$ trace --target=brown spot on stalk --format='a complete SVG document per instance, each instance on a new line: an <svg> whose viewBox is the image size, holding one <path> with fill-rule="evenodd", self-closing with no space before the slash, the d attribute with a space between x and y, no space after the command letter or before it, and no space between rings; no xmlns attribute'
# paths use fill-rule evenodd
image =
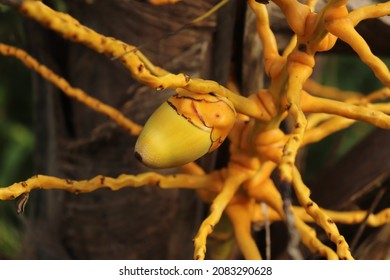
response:
<svg viewBox="0 0 390 280"><path fill-rule="evenodd" d="M305 208L309 208L313 206L314 205L313 202L308 202L305 206Z"/></svg>
<svg viewBox="0 0 390 280"><path fill-rule="evenodd" d="M284 155L285 156L289 157L290 155L291 157L292 153L291 151L287 151L289 152L285 152Z"/></svg>
<svg viewBox="0 0 390 280"><path fill-rule="evenodd" d="M299 44L298 46L298 50L302 52L306 52L307 50L307 46L304 44Z"/></svg>
<svg viewBox="0 0 390 280"><path fill-rule="evenodd" d="M42 24L47 27L50 27L52 23L52 21L50 20L46 20L42 21Z"/></svg>

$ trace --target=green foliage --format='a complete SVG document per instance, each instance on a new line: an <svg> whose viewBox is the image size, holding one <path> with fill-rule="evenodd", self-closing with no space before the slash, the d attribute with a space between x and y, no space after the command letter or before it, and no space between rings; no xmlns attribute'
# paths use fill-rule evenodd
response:
<svg viewBox="0 0 390 280"><path fill-rule="evenodd" d="M33 153L34 139L32 129L32 98L30 78L31 73L18 61L12 58L6 57L0 57L0 187L8 185L14 182L26 179L33 173ZM0 251L2 254L0 258L15 258L21 246L21 226L20 217L16 215L15 201L0 204ZM15 10L0 6L0 41L4 42L17 46L23 46L25 41L23 29L23 23L20 17Z"/></svg>
<svg viewBox="0 0 390 280"><path fill-rule="evenodd" d="M383 87L370 68L361 61L357 55L337 55L327 56L325 64L320 67L322 67L320 75L321 83L326 85L335 86L343 90L355 91L367 94L378 89ZM307 155L306 172L305 177L309 180L320 170L325 166L330 165L342 157L374 129L372 125L360 122L357 123L346 129L332 135L318 143L309 147ZM384 59L384 61L387 65L390 59Z"/></svg>

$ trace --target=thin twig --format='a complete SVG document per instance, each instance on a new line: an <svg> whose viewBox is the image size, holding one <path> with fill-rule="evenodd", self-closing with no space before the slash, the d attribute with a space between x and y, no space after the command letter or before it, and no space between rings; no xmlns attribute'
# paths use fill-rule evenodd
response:
<svg viewBox="0 0 390 280"><path fill-rule="evenodd" d="M355 249L364 231L364 230L367 226L367 222L369 217L374 211L377 206L385 193L386 189L387 188L382 186L378 191L370 207L367 212L366 216L360 225L351 243L350 247L353 252Z"/></svg>

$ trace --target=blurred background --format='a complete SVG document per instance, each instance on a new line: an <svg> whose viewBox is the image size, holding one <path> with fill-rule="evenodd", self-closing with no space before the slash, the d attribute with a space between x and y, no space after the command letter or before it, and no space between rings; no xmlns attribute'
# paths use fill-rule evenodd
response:
<svg viewBox="0 0 390 280"><path fill-rule="evenodd" d="M2 56L0 56L0 186L3 187L26 178L30 177L34 170L33 157L34 148L33 117L33 97L31 93L31 74L29 70L17 60ZM21 235L23 230L22 223L22 217L17 215L14 201L3 201L0 205L0 258L15 258L21 247ZM12 45L24 48L26 44L25 38L24 27L21 18L16 11L5 6L0 6L0 41Z"/></svg>
<svg viewBox="0 0 390 280"><path fill-rule="evenodd" d="M36 151L37 142L36 125L40 124L41 117L36 114L40 109L39 97L33 91L33 74L17 60L13 58L0 56L0 187L7 186L15 182L27 179L37 172L42 172L42 167L37 166L37 160L40 156ZM342 89L357 91L366 94L383 86L377 80L370 69L366 66L345 46L341 44L330 54L320 55L315 74L316 79L322 83L328 85L336 86ZM305 149L302 155L302 166L305 180L309 182L315 182L318 175L328 168L332 167L351 151L357 144L375 129L371 126L359 123L343 131L335 134L320 142ZM32 240L26 236L28 222L25 214L16 215L16 201L1 201L0 206L0 259L8 259L29 257L34 258L99 258L104 256L92 252L76 254L44 254L40 256L36 254L22 255L25 239ZM30 23L26 21L13 9L0 5L0 41L32 52L39 53L32 43L31 34L26 34L26 30L31 30ZM102 10L101 6L96 7L92 4L86 4L81 1L70 1L71 10L79 15L81 19L90 19L80 11L87 5L92 15ZM386 36L377 36L378 43L373 42L384 61L389 65L389 48L381 46ZM156 60L162 59L165 44L173 44L164 37L158 50L144 50L151 55L158 53ZM49 3L58 9L66 11L69 7L60 1L50 1ZM213 18L206 32L212 33L219 29L213 25L218 19ZM182 25L180 22L161 30L161 34ZM133 90L143 91L132 84L125 84L126 91ZM63 111L72 112L76 107L68 104L62 107ZM69 48L77 48L72 45L66 47L66 59L73 56ZM168 256L159 255L155 258L179 258L174 253ZM64 71L64 67L58 67L73 79L78 75ZM181 63L167 67L181 70ZM123 9L123 1L116 1L114 5L119 5L119 9ZM81 252L74 249L74 243L67 252ZM191 66L186 66L200 75L204 69L195 71ZM279 32L288 36L289 32L282 28ZM213 76L213 71L209 69L205 71L209 76ZM59 242L68 242L67 238L61 237ZM101 23L103 31L111 30ZM149 256L134 254L133 258ZM66 176L70 174L71 168L65 170ZM77 134L77 129L73 129L71 134ZM389 25L385 25L387 29L385 35L389 32ZM127 30L118 32L118 37ZM237 5L229 8L237 10ZM162 66L168 61L164 58ZM116 248L107 249L106 253ZM66 111L69 106L74 109ZM190 243L188 252L192 251ZM127 93L126 98L133 95ZM151 39L155 34L148 35ZM63 126L69 127L69 122ZM73 206L72 211L78 210ZM122 258L126 255L118 255ZM370 158L364 159L369 162ZM96 171L91 170L91 174ZM41 157L38 162L42 161Z"/></svg>

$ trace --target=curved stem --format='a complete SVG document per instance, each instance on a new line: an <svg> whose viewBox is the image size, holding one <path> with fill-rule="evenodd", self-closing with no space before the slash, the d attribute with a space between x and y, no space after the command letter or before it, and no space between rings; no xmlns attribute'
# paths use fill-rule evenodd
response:
<svg viewBox="0 0 390 280"><path fill-rule="evenodd" d="M353 259L347 243L344 237L340 234L336 225L332 219L328 216L319 208L317 204L310 199L310 191L304 184L298 169L294 166L293 173L294 177L293 181L293 185L299 202L305 209L308 214L312 217L317 224L323 228L326 233L328 237L332 242L336 244L337 248L337 253L340 259Z"/></svg>
<svg viewBox="0 0 390 280"><path fill-rule="evenodd" d="M228 176L225 181L222 189L217 195L213 201L210 209L210 213L206 219L202 223L194 240L194 259L198 260L202 260L205 258L206 250L206 242L208 235L212 233L215 225L217 224L221 217L223 212L241 185L250 175L244 172L240 172L240 169L236 169L232 167L228 169Z"/></svg>
<svg viewBox="0 0 390 280"><path fill-rule="evenodd" d="M106 116L115 122L120 126L133 135L139 135L142 127L129 119L118 110L104 103L97 99L90 96L81 89L72 87L65 79L61 77L45 66L41 64L27 53L24 51L15 47L0 43L0 54L15 57L24 63L28 67L38 73L44 78L49 81L62 91L63 93L72 98L85 105L93 110Z"/></svg>
<svg viewBox="0 0 390 280"><path fill-rule="evenodd" d="M390 116L380 111L375 109L375 106L369 107L360 106L343 102L317 97L312 96L304 93L301 106L304 113L326 113L351 119L361 121L363 121L384 129L390 129Z"/></svg>
<svg viewBox="0 0 390 280"><path fill-rule="evenodd" d="M7 200L14 199L35 189L59 189L76 193L85 193L94 191L101 188L108 188L114 191L127 187L138 187L150 185L162 188L178 188L197 189L208 188L208 190L218 189L220 186L219 176L215 173L207 175L173 174L164 176L158 173L150 172L133 175L123 174L116 178L108 177L101 175L96 176L92 179L79 181L59 178L51 176L41 175L36 175L23 182L15 183L7 187L0 188L0 200Z"/></svg>

